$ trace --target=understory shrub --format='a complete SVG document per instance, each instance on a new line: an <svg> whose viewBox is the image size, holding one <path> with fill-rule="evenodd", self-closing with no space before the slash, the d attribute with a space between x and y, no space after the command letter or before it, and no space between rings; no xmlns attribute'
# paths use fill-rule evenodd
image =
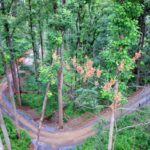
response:
<svg viewBox="0 0 150 150"><path fill-rule="evenodd" d="M145 123L149 121L150 110L150 106L133 113L126 116L121 117L117 122L117 129L122 129L124 130L120 131L122 132L116 132L115 130L114 137L115 142L114 149L117 150L133 150L131 149L138 150L140 149L145 150L149 150L150 148L150 135L149 124L145 125L136 126L128 129L123 129L123 127L124 128L128 126L132 126L136 125L140 123ZM98 130L98 134L95 136L88 138L81 148L77 148L77 149L84 150L105 150L107 149L108 139L108 130L102 129L102 128L98 126L97 128Z"/></svg>
<svg viewBox="0 0 150 150"><path fill-rule="evenodd" d="M9 118L5 116L4 119L5 123L9 136L12 148L12 150L28 150L29 148L30 143L31 145L31 139L27 133L26 131L21 129L20 132L20 138L18 139L16 135L16 130L15 126ZM1 128L0 130L0 135L2 138L3 143L5 143L4 139ZM4 145L5 147L6 150L6 145Z"/></svg>

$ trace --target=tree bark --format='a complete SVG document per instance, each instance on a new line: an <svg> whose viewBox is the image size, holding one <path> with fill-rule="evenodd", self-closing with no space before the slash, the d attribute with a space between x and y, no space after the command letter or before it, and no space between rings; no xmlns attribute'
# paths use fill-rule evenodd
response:
<svg viewBox="0 0 150 150"><path fill-rule="evenodd" d="M16 62L16 66L18 77L18 82L19 86L20 96L21 98L21 90L22 92L21 87L21 79L19 75L19 68L17 60Z"/></svg>
<svg viewBox="0 0 150 150"><path fill-rule="evenodd" d="M4 70L6 75L7 81L9 92L9 97L12 104L13 111L15 123L17 132L17 137L19 138L20 137L19 128L17 114L16 106L15 102L14 93L11 82L12 74L8 72L10 72L9 66L8 68L7 63L5 59L4 53L2 52L1 35L0 36L0 53L2 60L4 68Z"/></svg>
<svg viewBox="0 0 150 150"><path fill-rule="evenodd" d="M38 144L40 136L40 133L43 121L45 113L47 102L48 97L48 93L50 86L50 81L48 81L46 89L45 96L43 101L42 112L39 124L38 128L37 137L36 144L36 148L38 148Z"/></svg>
<svg viewBox="0 0 150 150"><path fill-rule="evenodd" d="M6 72L7 80L9 91L11 103L12 103L13 111L15 122L17 133L17 137L20 138L20 134L19 130L18 119L16 106L14 97L14 93L11 85L11 80L9 76L9 69L7 65L6 67Z"/></svg>
<svg viewBox="0 0 150 150"><path fill-rule="evenodd" d="M41 49L41 53L42 63L44 60L44 47L43 38L43 34L41 24L40 18L39 20L39 28L40 32L39 30L40 40Z"/></svg>
<svg viewBox="0 0 150 150"><path fill-rule="evenodd" d="M146 14L146 7L145 7L143 12L139 18L139 22L137 23L139 23L139 27L141 35L139 41L139 48L140 50L143 49L144 43L145 40L144 40L146 32L146 26L145 22ZM137 60L137 69L136 84L138 90L138 86L140 85L140 76L141 78L140 69L140 60ZM144 6L144 2L143 0L143 4Z"/></svg>
<svg viewBox="0 0 150 150"><path fill-rule="evenodd" d="M63 77L64 63L63 56L64 46L64 42L62 42L62 47L61 45L60 52L61 64L60 68L58 72L58 101L59 105L58 103L59 107L59 128L62 129L63 127L63 99L62 95L63 81ZM65 33L62 33L62 39L64 39L64 35L63 34Z"/></svg>
<svg viewBox="0 0 150 150"><path fill-rule="evenodd" d="M4 150L4 147L0 136L0 150Z"/></svg>
<svg viewBox="0 0 150 150"><path fill-rule="evenodd" d="M39 64L38 66L39 53L37 49L36 42L36 40L34 30L33 22L32 7L31 0L28 0L29 14L29 22L30 32L32 47L34 56L34 60L35 72L35 76L38 87L38 90L40 86L39 85L38 76L39 78L38 68Z"/></svg>
<svg viewBox="0 0 150 150"><path fill-rule="evenodd" d="M76 47L78 50L81 46L81 42L80 35L81 30L80 19L81 21L80 9L77 13L76 26L77 34L77 38Z"/></svg>
<svg viewBox="0 0 150 150"><path fill-rule="evenodd" d="M145 7L144 11L139 18L139 25L141 34L140 38L139 43L140 48L143 48L144 44L144 41L146 29L145 19L146 15L146 9Z"/></svg>
<svg viewBox="0 0 150 150"><path fill-rule="evenodd" d="M110 123L109 136L108 149L108 150L112 150L113 140L113 134L114 128L115 118L115 114L113 109L112 111Z"/></svg>
<svg viewBox="0 0 150 150"><path fill-rule="evenodd" d="M11 145L8 133L4 122L3 117L1 110L0 111L0 126L2 130L5 141L7 149L7 150L11 150Z"/></svg>
<svg viewBox="0 0 150 150"><path fill-rule="evenodd" d="M112 150L113 144L113 136L114 130L115 120L115 116L116 102L114 98L114 109L110 110L112 111L111 114L110 126L109 133L108 149L108 150ZM116 81L114 89L114 93L117 94L118 92L118 81Z"/></svg>

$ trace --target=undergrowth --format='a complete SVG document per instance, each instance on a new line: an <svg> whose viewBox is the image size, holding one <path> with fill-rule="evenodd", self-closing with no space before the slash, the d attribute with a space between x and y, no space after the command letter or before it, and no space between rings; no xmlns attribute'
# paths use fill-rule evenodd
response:
<svg viewBox="0 0 150 150"><path fill-rule="evenodd" d="M12 148L12 150L28 150L29 148L30 143L31 145L31 140L29 136L26 131L21 129L20 132L20 138L18 139L16 135L16 130L15 126L9 118L5 116L4 119L5 123L9 136ZM0 130L0 135L2 139L2 142L5 143L4 139L1 128ZM6 146L4 143L5 148L6 150Z"/></svg>
<svg viewBox="0 0 150 150"><path fill-rule="evenodd" d="M149 125L141 126L143 125L127 129L124 129L120 132L116 132L115 130L114 137L114 142L115 140L114 149L117 150L149 150L150 148L150 130ZM115 129L120 129L124 128L128 126L132 126L136 125L140 123L145 123L149 121L150 117L150 106L148 106L138 111L133 113L126 116L121 117L117 122L117 128ZM98 126L98 130L99 130L97 135L92 137L88 138L82 146L82 147L76 149L81 150L105 150L107 149L108 139L108 130L102 128L102 124Z"/></svg>

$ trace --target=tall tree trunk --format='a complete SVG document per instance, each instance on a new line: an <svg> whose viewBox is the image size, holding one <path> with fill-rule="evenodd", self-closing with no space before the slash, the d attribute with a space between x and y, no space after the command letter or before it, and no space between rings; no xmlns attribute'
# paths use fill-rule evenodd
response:
<svg viewBox="0 0 150 150"><path fill-rule="evenodd" d="M42 63L44 59L44 49L43 36L42 27L41 22L39 17L39 31L40 39L41 53Z"/></svg>
<svg viewBox="0 0 150 150"><path fill-rule="evenodd" d="M59 111L58 109L59 113L59 129L63 129L63 122L64 124L63 119L63 93L62 95L63 87L63 79L64 63L64 55L63 57L64 53L63 55L64 51L64 31L61 31L62 37L62 44L60 50L60 57L61 61L60 63L60 67L58 71L58 101L59 105L58 103ZM62 6L63 8L66 2L66 0L62 0Z"/></svg>
<svg viewBox="0 0 150 150"><path fill-rule="evenodd" d="M39 78L38 67L39 67L38 63L39 55L39 51L37 50L36 41L34 30L33 23L32 7L31 1L32 0L28 0L29 14L29 22L30 32L32 47L34 56L34 60L35 72L35 76L38 87L38 90L40 86L39 85L38 76Z"/></svg>
<svg viewBox="0 0 150 150"><path fill-rule="evenodd" d="M16 66L18 77L19 88L20 94L20 98L21 96L21 80L19 74L19 68L17 60L16 62Z"/></svg>
<svg viewBox="0 0 150 150"><path fill-rule="evenodd" d="M77 38L76 47L78 50L81 46L81 42L80 35L81 30L80 19L81 21L80 9L77 14L76 26L77 34Z"/></svg>
<svg viewBox="0 0 150 150"><path fill-rule="evenodd" d="M111 114L110 126L109 133L109 139L108 146L108 150L112 150L113 140L113 135L114 127L115 119L115 115L114 110L110 110L112 111Z"/></svg>
<svg viewBox="0 0 150 150"><path fill-rule="evenodd" d="M111 118L110 123L109 136L108 146L108 150L112 150L113 144L113 135L114 131L115 119L115 113L116 105L116 101L114 98L114 104L113 102L114 106L114 109L111 109ZM114 93L117 94L118 92L118 81L116 81L114 89Z"/></svg>
<svg viewBox="0 0 150 150"><path fill-rule="evenodd" d="M14 91L17 97L18 104L21 106L21 100L20 91L18 77L17 71L15 58L14 56L14 52L12 48L12 43L10 34L10 30L9 25L7 21L5 21L4 26L4 27L6 34L6 43L7 47L10 51L10 55L11 59L10 62L11 60L11 69L13 80L14 87ZM6 15L6 7L5 9L4 1L2 0L1 3L2 7L2 11L3 15Z"/></svg>
<svg viewBox="0 0 150 150"><path fill-rule="evenodd" d="M139 48L140 50L143 49L144 43L145 34L146 30L145 17L146 19L146 8L144 8L144 10L140 17L139 18L139 27L141 35L139 41ZM137 60L137 71L136 82L137 90L140 84L140 75L141 77L140 72L140 60ZM144 2L143 0L143 4L144 6Z"/></svg>
<svg viewBox="0 0 150 150"><path fill-rule="evenodd" d="M16 96L17 94L17 100L19 105L21 106L21 99L19 86L19 82L18 77L16 64L15 60L14 53L11 47L11 38L9 34L9 29L7 25L4 27L6 27L5 30L6 28L7 38L6 43L8 48L10 49L11 61L10 60L11 65L11 69L13 80L13 82L15 90L14 89Z"/></svg>
<svg viewBox="0 0 150 150"><path fill-rule="evenodd" d="M15 123L17 132L17 137L19 138L20 137L19 128L17 114L16 106L14 97L14 93L11 82L12 74L8 72L10 72L10 71L7 65L7 63L5 59L4 53L2 52L1 35L0 36L0 53L2 60L4 68L5 73L6 75L7 81L9 92L9 97L12 104L13 111Z"/></svg>
<svg viewBox="0 0 150 150"><path fill-rule="evenodd" d="M0 108L0 126L2 130L5 141L7 149L7 150L11 150L11 145L8 133L4 122L3 117L1 110Z"/></svg>
<svg viewBox="0 0 150 150"><path fill-rule="evenodd" d="M63 99L62 95L63 83L63 77L64 63L63 56L64 46L64 42L63 40L62 45L60 49L60 52L61 64L60 68L58 72L58 96L59 110L59 128L62 129L63 127ZM64 33L62 33L62 38L64 41Z"/></svg>
<svg viewBox="0 0 150 150"><path fill-rule="evenodd" d="M0 136L0 150L4 150L4 147Z"/></svg>
<svg viewBox="0 0 150 150"><path fill-rule="evenodd" d="M9 69L7 65L5 65L6 69L7 82L8 84L10 98L11 104L12 102L13 111L15 122L17 132L17 136L19 139L20 135L19 130L18 119L16 106L14 96L14 92L12 88L11 81L11 77L9 75ZM12 76L11 73L10 75Z"/></svg>
<svg viewBox="0 0 150 150"><path fill-rule="evenodd" d="M139 18L139 26L141 34L139 42L139 47L142 48L143 48L144 44L144 40L145 36L146 28L145 20L146 16L146 9L145 7L144 11Z"/></svg>
<svg viewBox="0 0 150 150"><path fill-rule="evenodd" d="M45 96L43 102L42 111L40 120L38 128L37 137L36 144L36 148L38 148L38 144L40 136L40 133L42 125L44 118L46 108L48 96L48 94L50 86L50 81L48 81L46 89Z"/></svg>
<svg viewBox="0 0 150 150"><path fill-rule="evenodd" d="M82 33L80 33L82 29L81 26L81 16L82 6L83 5L79 4L79 9L77 13L76 26L77 37L76 42L76 50L77 48L76 53L75 55L77 56L75 56L77 61L78 61L78 51L81 47L81 36L80 38L81 34ZM77 74L78 74L76 70L75 71L75 80L74 78L75 82L75 89L77 85L76 86L77 80Z"/></svg>
<svg viewBox="0 0 150 150"><path fill-rule="evenodd" d="M43 34L43 28L44 22L41 10L43 9L43 7L41 1L37 2L38 4L38 29L40 41L40 53L42 62L43 64L44 56L44 49Z"/></svg>

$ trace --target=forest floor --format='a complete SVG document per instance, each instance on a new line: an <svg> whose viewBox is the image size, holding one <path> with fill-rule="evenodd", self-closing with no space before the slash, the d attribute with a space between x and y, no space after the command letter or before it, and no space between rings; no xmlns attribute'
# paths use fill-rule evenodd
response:
<svg viewBox="0 0 150 150"><path fill-rule="evenodd" d="M71 119L65 125L65 126L64 130L58 130L51 132L44 128L44 123L41 133L40 137L40 141L46 143L50 144L52 150L56 150L62 147L81 143L87 138L93 135L97 132L96 131L93 126L101 119L99 118L106 118L104 119L108 121L110 120L111 112L109 108L106 108L101 112L97 115L95 115L87 113L84 114L79 117ZM144 105L150 101L150 87L148 86L136 92L130 97L128 98L128 102L122 107L118 108L117 112L116 113L116 118L134 111L140 106ZM32 139L36 139L37 128L37 124L29 120L19 113L18 114L18 118L20 125L21 129L22 128L28 129L27 130L30 135ZM6 99L5 95L7 94L7 83L5 77L2 79L3 81L0 85L0 103L6 111L11 115L12 111L6 102L7 97ZM39 115L33 110L28 107L23 107L25 108L19 108L23 110L32 117L34 121L35 120L38 122L40 115ZM32 59L27 56L31 55L31 50L30 50L26 53L25 57L20 58L19 61L24 63L27 65L31 65L33 61ZM48 125L50 125L49 122Z"/></svg>

